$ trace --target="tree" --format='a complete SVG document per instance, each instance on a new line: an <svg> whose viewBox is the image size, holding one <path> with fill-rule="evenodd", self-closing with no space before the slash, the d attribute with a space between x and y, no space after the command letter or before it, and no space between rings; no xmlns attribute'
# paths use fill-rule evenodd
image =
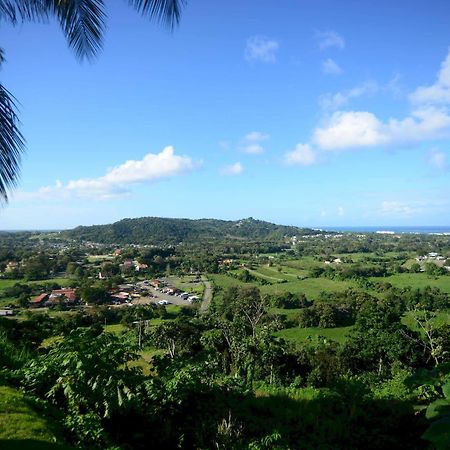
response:
<svg viewBox="0 0 450 450"><path fill-rule="evenodd" d="M258 325L267 313L268 299L261 297L259 289L253 287L251 288L244 288L240 290L235 301L236 312L247 320L246 321L251 328L253 338L255 338Z"/></svg>
<svg viewBox="0 0 450 450"><path fill-rule="evenodd" d="M421 338L410 337L410 339L419 343L422 345L428 356L428 360L433 359L435 367L444 362L448 359L448 347L450 346L449 333L450 327L446 325L438 327L434 324L434 320L436 317L436 313L431 311L419 310L415 308L409 312L416 324L418 329L421 330Z"/></svg>
<svg viewBox="0 0 450 450"><path fill-rule="evenodd" d="M376 372L379 376L387 373L394 362L400 362L409 365L413 365L416 359L420 357L421 353L417 343L410 339L411 334L400 321L400 314L393 305L386 302L370 302L363 305L357 316L355 325L348 338L343 351L343 357L349 369L355 372L368 371Z"/></svg>
<svg viewBox="0 0 450 450"><path fill-rule="evenodd" d="M428 371L421 369L414 376L410 378L409 383L414 387L418 387L422 391L426 388L434 392L437 397L432 399L427 408L425 416L431 423L421 438L431 442L437 450L445 450L450 448L450 363L439 365L432 370Z"/></svg>
<svg viewBox="0 0 450 450"><path fill-rule="evenodd" d="M68 45L74 52L78 59L93 59L102 48L104 31L106 26L105 0L0 0L0 20L15 25L28 21L45 21L52 17L56 18L67 40ZM16 186L19 173L21 157L25 147L25 141L19 129L19 122L14 96L0 83L0 201L6 202L8 198L8 191ZM172 29L179 23L182 7L186 0L129 0L129 4L141 14L162 23ZM4 51L0 47L0 67L5 60Z"/></svg>
<svg viewBox="0 0 450 450"><path fill-rule="evenodd" d="M80 289L81 298L85 302L95 304L99 304L106 303L110 300L110 296L106 288L98 286L86 286Z"/></svg>
<svg viewBox="0 0 450 450"><path fill-rule="evenodd" d="M197 328L187 321L181 320L164 322L151 331L150 336L150 340L157 346L166 350L171 359L186 354L192 353L195 349L199 347L199 341L200 337Z"/></svg>
<svg viewBox="0 0 450 450"><path fill-rule="evenodd" d="M24 370L24 385L36 395L47 399L65 412L64 424L71 433L76 444L84 448L98 446L105 448L108 441L103 422L111 418L115 412L131 403L143 381L140 369L128 366L129 363L138 359L135 346L116 336L108 333L97 334L92 328L87 330L78 329L73 331L45 354L32 361Z"/></svg>

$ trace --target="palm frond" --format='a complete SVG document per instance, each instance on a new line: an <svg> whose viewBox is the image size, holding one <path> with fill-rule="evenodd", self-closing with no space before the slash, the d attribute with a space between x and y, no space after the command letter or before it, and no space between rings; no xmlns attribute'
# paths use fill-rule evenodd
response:
<svg viewBox="0 0 450 450"><path fill-rule="evenodd" d="M16 112L16 107L13 96L0 84L0 202L8 202L8 191L16 185L20 167L21 157L24 149L25 143L24 139L18 127L19 123Z"/></svg>
<svg viewBox="0 0 450 450"><path fill-rule="evenodd" d="M104 9L104 4L103 0L50 0L46 3L50 5L48 9L49 13L55 15L58 19L69 44L79 59L92 58L101 50L103 41L103 35L105 28L105 21L106 15Z"/></svg>
<svg viewBox="0 0 450 450"><path fill-rule="evenodd" d="M0 0L0 20L5 20L15 25L20 21L39 21L48 19L47 8L48 10L48 2L45 0Z"/></svg>
<svg viewBox="0 0 450 450"><path fill-rule="evenodd" d="M17 14L15 6L12 1L4 0L0 0L0 20L6 20L13 23L16 23L17 19Z"/></svg>
<svg viewBox="0 0 450 450"><path fill-rule="evenodd" d="M179 24L182 8L186 2L185 0L129 0L129 4L135 8L139 12L143 15L148 15L150 18L166 25L172 29Z"/></svg>

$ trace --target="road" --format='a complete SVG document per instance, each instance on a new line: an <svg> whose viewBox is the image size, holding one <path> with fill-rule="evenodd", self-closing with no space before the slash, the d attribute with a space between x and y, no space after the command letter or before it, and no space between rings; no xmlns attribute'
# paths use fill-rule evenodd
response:
<svg viewBox="0 0 450 450"><path fill-rule="evenodd" d="M200 312L203 313L207 312L209 308L212 297L213 292L212 287L210 281L205 277L207 276L202 275L201 278L203 282L205 287L204 291L203 298L200 308Z"/></svg>

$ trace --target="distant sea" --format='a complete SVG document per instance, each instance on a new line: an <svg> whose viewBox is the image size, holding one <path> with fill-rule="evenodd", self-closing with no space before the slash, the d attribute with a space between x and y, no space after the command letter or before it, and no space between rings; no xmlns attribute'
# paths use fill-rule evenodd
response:
<svg viewBox="0 0 450 450"><path fill-rule="evenodd" d="M326 227L320 228L327 231L346 232L392 232L397 234L400 233L441 234L450 234L450 226L346 226L340 227Z"/></svg>

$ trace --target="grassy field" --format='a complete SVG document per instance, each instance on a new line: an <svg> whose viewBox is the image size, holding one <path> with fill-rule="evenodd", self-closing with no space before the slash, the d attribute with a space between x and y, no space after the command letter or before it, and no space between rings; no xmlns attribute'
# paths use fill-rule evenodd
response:
<svg viewBox="0 0 450 450"><path fill-rule="evenodd" d="M433 325L438 327L445 324L450 324L450 310L444 311L437 312L435 317L430 320ZM422 331L414 318L414 312L407 312L402 319L402 323L412 330L421 332Z"/></svg>
<svg viewBox="0 0 450 450"><path fill-rule="evenodd" d="M70 448L61 446L53 445L58 441L55 433L51 426L50 422L45 419L42 412L38 410L34 404L22 393L12 388L4 386L0 386L0 449L17 448L17 449Z"/></svg>
<svg viewBox="0 0 450 450"><path fill-rule="evenodd" d="M4 298L0 298L0 307L4 307L9 305L11 304L15 304L16 298L14 297L2 297Z"/></svg>
<svg viewBox="0 0 450 450"><path fill-rule="evenodd" d="M314 339L319 336L341 343L346 342L346 336L353 327L349 325L348 327L328 328L302 328L298 327L285 329L276 332L275 335L296 343L306 342ZM437 316L430 321L436 326L438 326L450 323L450 310L438 312L436 315ZM413 313L409 312L402 317L402 323L414 331L421 331L413 317ZM289 310L277 308L271 308L270 312L287 315L289 319L295 318L295 317L299 310L295 309Z"/></svg>
<svg viewBox="0 0 450 450"><path fill-rule="evenodd" d="M279 308L270 308L268 313L282 315L286 316L287 319L292 320L296 318L302 309L298 308L291 309Z"/></svg>
<svg viewBox="0 0 450 450"><path fill-rule="evenodd" d="M261 278L271 283L276 282L274 283L287 281L285 277L281 274L276 272L271 273L270 275L263 273L264 268L258 268L258 270L248 269L247 269L251 275L258 277L256 278ZM266 272L268 272L267 269Z"/></svg>
<svg viewBox="0 0 450 450"><path fill-rule="evenodd" d="M165 353L165 350L148 347L143 349L140 353L141 356L138 360L128 363L129 367L140 367L145 375L151 375L153 372L154 366L153 368L152 360L153 356L162 355Z"/></svg>
<svg viewBox="0 0 450 450"><path fill-rule="evenodd" d="M310 340L313 340L319 336L323 337L327 339L335 341L342 344L346 341L346 336L352 328L350 325L349 327L329 328L302 328L298 327L280 330L275 333L276 337L281 337L287 340L292 342L299 343L306 342Z"/></svg>
<svg viewBox="0 0 450 450"><path fill-rule="evenodd" d="M88 261L91 263L101 263L105 261L112 261L116 258L114 256L110 255L91 255L88 257Z"/></svg>
<svg viewBox="0 0 450 450"><path fill-rule="evenodd" d="M175 287L182 290L190 293L195 294L202 298L204 289L204 284L200 282L201 283L193 283L191 282L197 278L196 276L189 276L177 277L171 276L169 278L171 283Z"/></svg>
<svg viewBox="0 0 450 450"><path fill-rule="evenodd" d="M339 281L322 277L316 278L308 278L310 271L313 267L325 267L324 262L312 257L303 257L305 258L282 261L275 260L272 266L264 265L253 265L249 270L250 274L260 279L267 280L270 284L264 285L257 281L246 283L226 274L212 274L208 276L216 287L220 288L214 296L214 301L222 301L222 292L231 286L242 287L256 286L263 294L304 293L309 300L315 300L320 297L322 292L339 292L351 288L361 289L354 280ZM424 273L404 273L386 277L373 277L369 279L374 282L388 282L399 288L409 287L422 289L428 285L439 289L450 294L450 276L430 276ZM353 327L329 328L302 328L296 327L277 331L276 335L290 341L298 343L315 339L320 336L342 343L346 341L346 336ZM356 263L381 258L375 254L358 253L359 254L333 255L337 257L349 257ZM294 320L301 310L293 309L270 308L271 313L284 315L289 320ZM450 312L440 312L434 320L434 324L450 323ZM401 321L413 330L417 330L417 325L410 314L406 314ZM382 256L383 259L396 258L398 253L390 253ZM383 295L373 290L369 290L370 294L377 296ZM405 263L410 264L415 260L405 257Z"/></svg>
<svg viewBox="0 0 450 450"><path fill-rule="evenodd" d="M257 269L260 273L275 277L287 279L288 281L306 277L308 274L308 270L295 269L285 265L276 267L274 266L271 267L267 266L261 266Z"/></svg>
<svg viewBox="0 0 450 450"><path fill-rule="evenodd" d="M288 281L284 283L276 283L268 285L261 285L258 283L245 283L230 276L221 274L212 274L207 276L213 281L214 285L226 289L233 286L241 287L250 286L255 286L259 288L262 294L281 294L286 292L299 293L304 293L308 299L314 300L318 298L321 292L338 292L343 291L351 287L356 287L355 283L351 281L338 281L325 278L315 278L299 279L290 277Z"/></svg>
<svg viewBox="0 0 450 450"><path fill-rule="evenodd" d="M116 334L120 334L123 332L127 330L127 329L124 325L120 324L112 324L108 325L108 324L104 326L104 330L110 333Z"/></svg>
<svg viewBox="0 0 450 450"><path fill-rule="evenodd" d="M42 285L48 283L53 283L58 284L64 287L72 280L68 277L64 278L62 277L58 277L54 278L39 280L28 281L24 279L4 279L0 278L0 291L13 286L18 283L22 284L35 285L37 284Z"/></svg>
<svg viewBox="0 0 450 450"><path fill-rule="evenodd" d="M407 287L418 288L423 288L426 286L436 287L445 292L450 294L450 275L438 276L431 276L424 273L404 273L400 274L396 274L389 277L379 278L373 277L369 279L372 281L382 281L391 283L393 286L401 288Z"/></svg>

